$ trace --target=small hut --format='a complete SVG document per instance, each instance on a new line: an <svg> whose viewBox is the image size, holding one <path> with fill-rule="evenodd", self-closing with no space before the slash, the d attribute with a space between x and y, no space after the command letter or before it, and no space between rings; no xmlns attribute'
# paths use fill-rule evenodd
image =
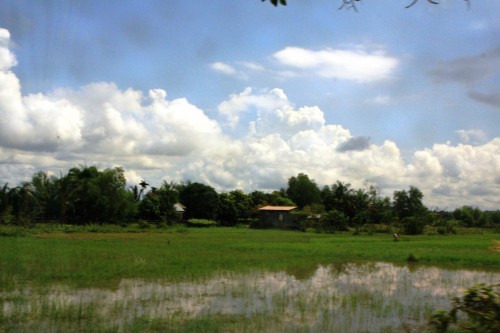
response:
<svg viewBox="0 0 500 333"><path fill-rule="evenodd" d="M265 206L258 209L258 220L254 225L255 227L260 228L268 228L291 229L300 229L300 225L294 221L293 216L290 212L298 207L296 206Z"/></svg>
<svg viewBox="0 0 500 333"><path fill-rule="evenodd" d="M184 213L186 209L186 207L180 203L178 202L173 205L178 221L182 221L183 219Z"/></svg>

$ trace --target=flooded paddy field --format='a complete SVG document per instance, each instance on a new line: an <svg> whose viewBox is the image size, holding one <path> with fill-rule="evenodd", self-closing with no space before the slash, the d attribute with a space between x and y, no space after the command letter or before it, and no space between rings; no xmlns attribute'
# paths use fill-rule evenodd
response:
<svg viewBox="0 0 500 333"><path fill-rule="evenodd" d="M78 288L57 284L42 287L11 290L0 292L0 331L11 332L155 332L335 332L417 332L423 330L429 316L435 308L449 308L452 296L458 296L466 288L479 283L493 284L500 282L500 272L494 271L440 268L427 266L399 265L382 262L367 262L363 263L340 263L329 265L321 265L312 270L294 272L257 270L247 274L230 272L191 281L170 282L159 280L124 279L115 288Z"/></svg>

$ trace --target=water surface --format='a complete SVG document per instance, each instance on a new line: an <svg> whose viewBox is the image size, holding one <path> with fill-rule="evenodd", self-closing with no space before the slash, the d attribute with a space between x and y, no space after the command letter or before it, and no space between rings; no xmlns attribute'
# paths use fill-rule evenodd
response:
<svg viewBox="0 0 500 333"><path fill-rule="evenodd" d="M190 281L175 283L163 281L123 280L115 290L97 288L75 289L65 286L55 285L42 292L28 289L1 294L4 323L10 318L27 318L32 321L15 324L11 328L41 327L47 330L58 331L76 324L64 321L77 320L80 326L102 324L102 318L114 331L127 331L137 320L179 323L214 318L238 318L249 319L245 324L231 326L233 330L250 332L254 330L273 332L281 331L328 332L388 332L410 327L417 327L426 322L429 315L435 308L449 308L451 297L459 295L466 288L478 283L494 284L500 282L500 273L483 271L446 269L433 267L403 266L380 262L376 263L352 263L324 266L320 266L307 274L298 277L290 273L260 271L249 274L228 273L194 282ZM83 315L74 315L75 311Z"/></svg>

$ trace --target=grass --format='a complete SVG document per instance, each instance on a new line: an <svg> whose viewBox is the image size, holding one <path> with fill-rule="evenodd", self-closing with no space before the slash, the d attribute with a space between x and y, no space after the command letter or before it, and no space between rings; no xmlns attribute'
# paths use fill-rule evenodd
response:
<svg viewBox="0 0 500 333"><path fill-rule="evenodd" d="M353 236L348 233L324 234L270 230L256 230L241 228L171 228L160 231L156 229L140 232L123 232L112 228L107 232L60 232L26 232L24 237L0 237L0 285L7 290L25 283L40 286L52 283L64 283L75 286L112 286L124 278L163 279L175 281L202 278L224 271L246 272L256 269L298 271L324 264L349 261L385 261L405 264L410 254L421 264L457 267L476 267L500 270L500 254L497 250L498 234L488 233L443 236L439 235L401 236L398 242L392 241L392 236L383 234Z"/></svg>

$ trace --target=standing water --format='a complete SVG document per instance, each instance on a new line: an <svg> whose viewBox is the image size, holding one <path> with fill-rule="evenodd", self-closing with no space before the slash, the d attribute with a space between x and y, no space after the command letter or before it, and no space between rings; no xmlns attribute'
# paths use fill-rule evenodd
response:
<svg viewBox="0 0 500 333"><path fill-rule="evenodd" d="M435 308L449 309L451 297L460 295L464 289L478 283L494 284L500 282L500 273L468 270L451 270L432 267L398 266L387 263L348 263L318 267L306 277L299 278L285 272L273 272L261 271L250 274L227 273L201 281L172 283L164 281L123 280L116 289L75 289L65 286L57 285L41 291L27 289L0 293L1 308L0 327L12 332L23 331L58 331L75 330L118 331L143 330L174 331L197 331L195 323L211 327L209 331L256 332L386 332L410 331L424 324Z"/></svg>

